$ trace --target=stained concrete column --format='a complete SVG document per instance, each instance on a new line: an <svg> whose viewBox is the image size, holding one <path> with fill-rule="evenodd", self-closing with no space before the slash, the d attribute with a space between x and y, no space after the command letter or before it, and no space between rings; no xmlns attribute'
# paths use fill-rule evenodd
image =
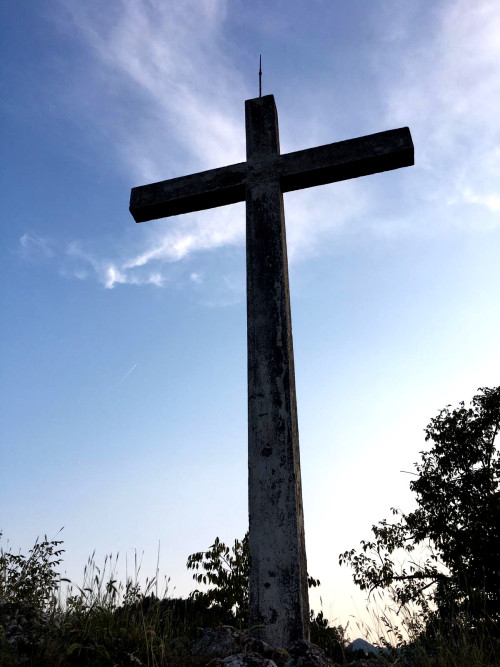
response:
<svg viewBox="0 0 500 667"><path fill-rule="evenodd" d="M277 170L279 151L278 119L273 95L246 101L247 178L246 195L247 247L248 395L249 427L249 538L250 560L250 626L265 625L264 629L255 631L256 635L273 645L285 647L297 639L309 639L309 611L297 417L283 198Z"/></svg>

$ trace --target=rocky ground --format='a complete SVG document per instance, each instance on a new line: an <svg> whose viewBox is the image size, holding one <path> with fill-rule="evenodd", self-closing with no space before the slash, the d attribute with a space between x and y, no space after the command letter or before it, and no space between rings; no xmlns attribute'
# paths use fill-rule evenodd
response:
<svg viewBox="0 0 500 667"><path fill-rule="evenodd" d="M264 642L253 637L230 626L223 626L219 628L202 630L200 636L191 646L189 650L192 656L209 667L335 667L335 663L326 657L319 648L305 641L298 641L286 649L274 649ZM360 660L350 663L354 667L379 667L382 663L374 658Z"/></svg>

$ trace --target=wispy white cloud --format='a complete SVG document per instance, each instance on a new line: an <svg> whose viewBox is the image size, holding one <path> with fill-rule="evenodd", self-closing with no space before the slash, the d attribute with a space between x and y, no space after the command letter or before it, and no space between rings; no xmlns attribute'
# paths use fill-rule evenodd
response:
<svg viewBox="0 0 500 667"><path fill-rule="evenodd" d="M183 216L168 221L168 232L158 231L150 240L148 247L131 256L123 265L124 270L143 266L155 261L176 262L195 252L211 250L227 245L239 244L244 242L244 231L242 223L242 206L234 206Z"/></svg>
<svg viewBox="0 0 500 667"><path fill-rule="evenodd" d="M197 284L201 284L202 282L202 276L197 272L192 272L189 277L192 282Z"/></svg>
<svg viewBox="0 0 500 667"><path fill-rule="evenodd" d="M137 275L126 273L112 264L108 264L99 275L101 283L108 289L113 289L115 286L120 284L125 285L154 285L158 287L162 287L166 284L166 279L163 274L157 271L150 272L144 275Z"/></svg>
<svg viewBox="0 0 500 667"><path fill-rule="evenodd" d="M91 276L95 277L106 289L111 289L118 285L152 285L163 287L166 283L166 278L160 270L137 271L128 271L127 262L121 264L113 260L104 259L97 256L97 254L84 249L82 242L73 241L63 249L58 258L62 268L63 275L80 279L85 279Z"/></svg>
<svg viewBox="0 0 500 667"><path fill-rule="evenodd" d="M463 193L463 201L470 203L477 204L485 207L490 210L495 212L500 211L500 194L479 195L474 192L471 188L466 188Z"/></svg>
<svg viewBox="0 0 500 667"><path fill-rule="evenodd" d="M86 75L82 72L71 94L78 115L93 109L93 103L98 103L101 112L95 122L97 126L105 123L127 169L139 181L159 180L177 174L179 167L201 170L244 159L245 154L240 101L245 95L240 77L229 60L226 52L223 33L227 2L223 0L187 0L177 3L135 0L119 0L104 4L95 0L79 3L60 0L68 18L65 28L82 41L90 56L86 61ZM110 102L106 115L102 101Z"/></svg>
<svg viewBox="0 0 500 667"><path fill-rule="evenodd" d="M141 250L133 249L135 254L130 254L130 249L122 248L106 256L91 243L75 240L67 243L30 233L23 234L19 240L18 251L22 258L33 262L52 261L63 277L81 280L95 279L107 289L112 289L118 285L153 285L159 287L183 284L201 285L203 281L199 270L193 272L191 264L182 271L172 271L171 267L183 259L193 258L198 253L231 245L242 245L244 241L244 227L241 207L233 206L217 211L208 211L194 215L189 225L190 231L183 231L181 221L172 222L166 234L158 230L145 239Z"/></svg>
<svg viewBox="0 0 500 667"><path fill-rule="evenodd" d="M19 240L19 252L24 260L34 260L38 261L42 259L51 259L54 255L54 250L51 243L48 239L44 238L39 235L32 232L22 234Z"/></svg>
<svg viewBox="0 0 500 667"><path fill-rule="evenodd" d="M496 0L478 0L472 3L467 0L448 0L437 5L428 17L429 24L417 34L413 28L418 4L411 3L383 19L388 21L393 47L399 52L397 69L379 73L382 79L386 79L384 94L387 101L387 116L392 122L410 125L415 142L416 160L415 176L423 201L431 202L437 211L432 220L447 220L459 225L469 224L471 212L467 207L458 209L456 203L475 203L483 206L489 212L497 212L500 198L500 163L499 156L500 130L496 111L500 105L500 78L497 71L500 58L500 6ZM500 218L489 218L490 223L500 224ZM455 204L452 210L446 211L447 204Z"/></svg>
<svg viewBox="0 0 500 667"><path fill-rule="evenodd" d="M37 263L49 261L53 262L59 269L60 274L64 277L85 280L92 278L97 279L106 289L111 289L119 284L164 286L167 282L166 276L159 270L128 271L128 266L119 264L114 260L99 257L97 253L84 249L84 245L80 242L75 241L65 244L55 239L34 234L30 232L22 235L19 240L17 251L23 260Z"/></svg>
<svg viewBox="0 0 500 667"><path fill-rule="evenodd" d="M57 0L58 11L54 18L64 32L80 42L85 52L85 70L79 72L74 84L61 91L62 102L71 116L83 123L85 132L97 142L105 137L107 154L129 177L132 186L245 160L243 98L248 97L237 72L229 59L224 32L228 0L184 0L178 3L135 0L115 0L104 5L96 0L80 3ZM63 274L83 278L94 274L107 289L120 284L169 284L164 266L190 257L195 253L244 242L243 216L235 222L235 206L227 210L211 211L169 219L168 225L151 224L144 228L117 253L108 249L89 251L89 243L76 243L67 249Z"/></svg>

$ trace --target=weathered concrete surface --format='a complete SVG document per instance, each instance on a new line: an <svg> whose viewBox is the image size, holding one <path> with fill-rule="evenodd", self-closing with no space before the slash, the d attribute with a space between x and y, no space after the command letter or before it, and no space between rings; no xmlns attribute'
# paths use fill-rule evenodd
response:
<svg viewBox="0 0 500 667"><path fill-rule="evenodd" d="M172 179L134 188L131 192L130 210L136 222L141 222L162 217L166 217L238 202L245 200L247 168L246 163L239 163L230 166L210 170L187 176Z"/></svg>
<svg viewBox="0 0 500 667"><path fill-rule="evenodd" d="M412 165L414 161L414 149L409 128L402 128L381 132L361 137L282 155L277 165L282 191L286 192L359 177Z"/></svg>
<svg viewBox="0 0 500 667"><path fill-rule="evenodd" d="M309 632L309 609L297 418L284 211L276 159L279 154L278 122L274 99L271 95L246 101L247 179L246 213L247 225L247 320L248 342L248 455L249 476L250 626L264 625L254 633L273 646L284 647L298 639L307 639Z"/></svg>

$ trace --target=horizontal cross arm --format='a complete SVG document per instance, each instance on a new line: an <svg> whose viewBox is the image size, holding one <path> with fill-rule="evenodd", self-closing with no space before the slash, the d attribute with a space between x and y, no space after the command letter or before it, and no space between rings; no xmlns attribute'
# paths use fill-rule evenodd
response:
<svg viewBox="0 0 500 667"><path fill-rule="evenodd" d="M409 127L404 127L301 151L280 155L278 167L282 191L285 192L329 183L413 165L414 161L414 149Z"/></svg>
<svg viewBox="0 0 500 667"><path fill-rule="evenodd" d="M131 192L130 205L129 209L136 222L141 222L239 202L245 200L245 185L247 170L246 163L237 163L229 166L133 188Z"/></svg>

